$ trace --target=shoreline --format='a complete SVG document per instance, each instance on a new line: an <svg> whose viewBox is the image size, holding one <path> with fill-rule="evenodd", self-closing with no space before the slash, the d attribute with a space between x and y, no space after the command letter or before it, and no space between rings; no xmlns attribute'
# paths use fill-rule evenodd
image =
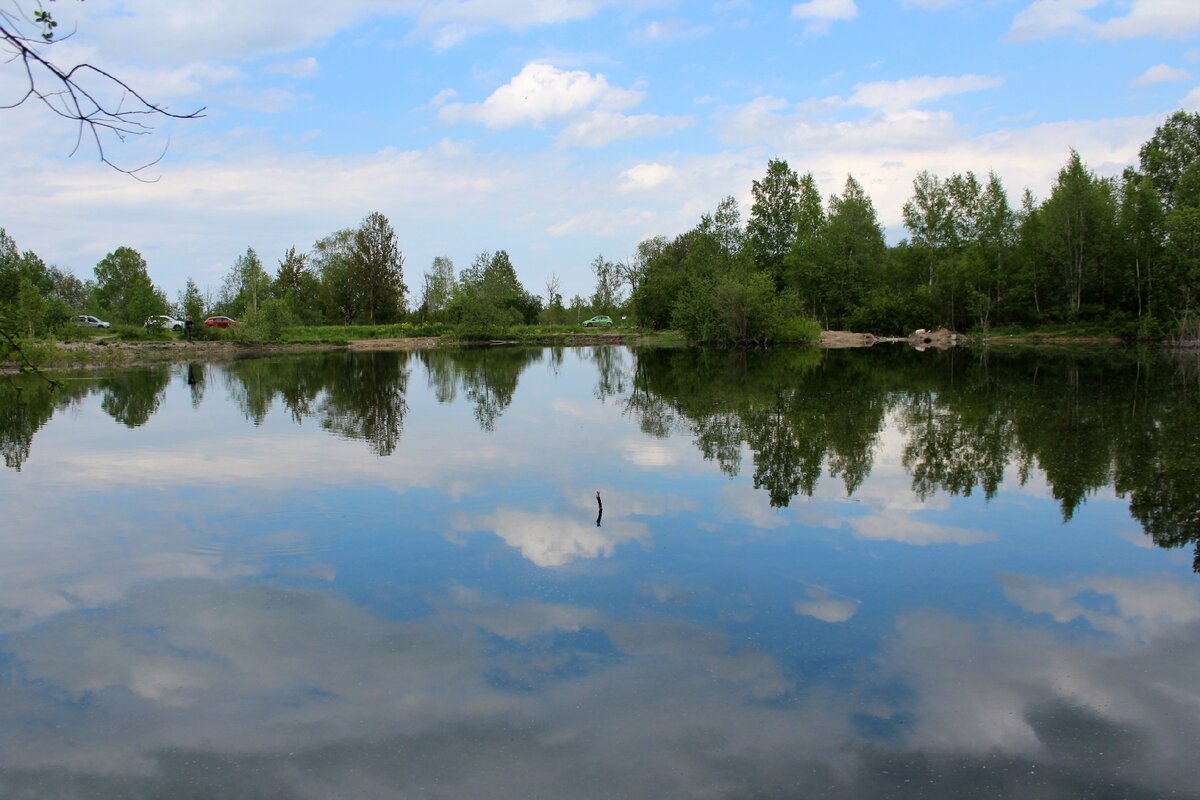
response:
<svg viewBox="0 0 1200 800"><path fill-rule="evenodd" d="M242 343L230 341L156 341L152 342L98 341L63 342L35 345L34 350L53 347L56 355L40 364L47 369L79 369L143 364L184 363L198 358L208 361L225 361L293 353L345 351L409 351L453 347L510 346L515 345L548 346L624 345L652 339L658 334L589 332L542 339L498 339L486 341L451 340L440 337L420 337L357 339L339 343ZM823 349L869 348L879 344L906 344L918 349L946 349L962 346L1045 345L1120 345L1125 343L1117 337L1054 336L1032 334L987 336L972 336L940 330L916 333L906 337L890 337L850 331L823 331L817 346ZM0 364L0 373L18 371L15 363Z"/></svg>

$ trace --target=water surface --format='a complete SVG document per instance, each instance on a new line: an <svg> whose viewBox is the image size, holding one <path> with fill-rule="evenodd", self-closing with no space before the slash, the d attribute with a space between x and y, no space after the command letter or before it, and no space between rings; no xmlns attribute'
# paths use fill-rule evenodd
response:
<svg viewBox="0 0 1200 800"><path fill-rule="evenodd" d="M603 348L328 354L69 375L53 395L35 381L0 384L0 798L298 797L1200 797L1193 750L1200 737L1200 586L1194 567L1200 520L1200 371L1193 360L1112 350L1028 354L898 351L733 353Z"/></svg>

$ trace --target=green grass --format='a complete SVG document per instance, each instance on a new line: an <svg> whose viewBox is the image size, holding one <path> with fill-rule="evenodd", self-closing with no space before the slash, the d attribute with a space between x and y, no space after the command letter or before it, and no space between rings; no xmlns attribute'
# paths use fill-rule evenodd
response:
<svg viewBox="0 0 1200 800"><path fill-rule="evenodd" d="M468 340L498 340L524 342L564 341L573 336L601 333L635 333L632 329L619 327L596 329L586 329L576 325L522 325L475 332L469 335L452 325L444 323L405 323L377 325L325 326L298 326L287 329L282 336L282 343L340 345L353 341L392 338L413 338L436 337L447 341Z"/></svg>

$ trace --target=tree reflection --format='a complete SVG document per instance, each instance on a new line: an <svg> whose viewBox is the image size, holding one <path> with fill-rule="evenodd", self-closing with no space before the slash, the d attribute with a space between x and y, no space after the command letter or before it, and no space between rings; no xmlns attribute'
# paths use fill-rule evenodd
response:
<svg viewBox="0 0 1200 800"><path fill-rule="evenodd" d="M439 402L453 402L460 389L467 400L473 404L474 415L481 429L487 432L495 431L496 422L512 402L520 375L530 365L542 360L544 352L541 348L471 348L425 350L418 353L426 368L430 383Z"/></svg>
<svg viewBox="0 0 1200 800"><path fill-rule="evenodd" d="M940 491L967 496L980 487L987 498L995 496L1011 465L1015 479L1026 483L1035 467L1043 473L1066 522L1091 494L1109 485L1130 498L1130 511L1160 547L1196 546L1196 568L1200 571L1200 428L1194 409L1200 406L1199 368L1190 360L1113 350L1070 352L830 352L782 349L769 354L690 350L640 350L625 407L647 434L662 437L679 430L691 435L699 451L729 475L739 474L744 451L752 456L754 486L767 492L773 507L787 506L795 495L813 495L823 470L841 479L848 495L854 495L871 470L880 433L891 414L902 437L901 464L911 476L914 494L923 501Z"/></svg>
<svg viewBox="0 0 1200 800"><path fill-rule="evenodd" d="M401 437L407 412L408 363L410 354L406 352L380 352L345 353L244 360L231 364L226 373L231 397L249 420L260 426L277 399L297 423L316 418L322 428L346 438L366 441L375 455L386 456L394 452Z"/></svg>
<svg viewBox="0 0 1200 800"><path fill-rule="evenodd" d="M393 453L401 437L407 412L407 386L409 375L406 354L372 352L345 357L342 378L328 385L318 407L318 415L323 428L347 437L366 440L375 455L386 456Z"/></svg>
<svg viewBox="0 0 1200 800"><path fill-rule="evenodd" d="M7 467L19 471L29 458L33 436L52 416L58 403L63 399L62 392L68 391L64 385L61 392L55 392L45 380L34 376L14 376L0 380L0 449Z"/></svg>
<svg viewBox="0 0 1200 800"><path fill-rule="evenodd" d="M96 386L104 393L100 407L115 420L131 428L139 427L147 423L159 407L170 379L170 370L166 365L134 370L125 370L101 376Z"/></svg>

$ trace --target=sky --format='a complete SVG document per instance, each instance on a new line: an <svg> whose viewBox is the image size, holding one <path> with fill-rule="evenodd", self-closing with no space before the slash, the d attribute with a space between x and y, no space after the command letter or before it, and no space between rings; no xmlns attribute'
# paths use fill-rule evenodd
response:
<svg viewBox="0 0 1200 800"><path fill-rule="evenodd" d="M162 2L158 0L88 0L52 6L64 37L47 51L58 64L94 63L175 113L204 109L199 119L159 124L150 135L105 144L108 158L129 169L163 156L139 181L100 163L94 145L36 102L0 112L0 224L20 247L86 279L103 255L123 245L143 253L152 278L173 301L189 277L214 293L234 261L252 246L272 273L290 246L304 252L323 237L381 211L396 230L412 306L435 256L448 256L461 271L482 251L506 250L527 290L543 296L552 275L566 298L594 290L591 261L629 259L643 238L682 234L730 195L749 213L752 181L765 175L768 159L783 158L799 173L812 172L824 196L841 192L849 173L867 188L890 243L905 238L900 212L917 173L996 172L1016 207L1026 187L1042 200L1073 147L1097 175L1118 175L1171 112L1200 110L1200 4L1194 0L820 0L794 3L753 0L341 0ZM0 105L20 98L24 74L12 63L0 66ZM0 0L6 11L33 9L33 0Z"/></svg>

